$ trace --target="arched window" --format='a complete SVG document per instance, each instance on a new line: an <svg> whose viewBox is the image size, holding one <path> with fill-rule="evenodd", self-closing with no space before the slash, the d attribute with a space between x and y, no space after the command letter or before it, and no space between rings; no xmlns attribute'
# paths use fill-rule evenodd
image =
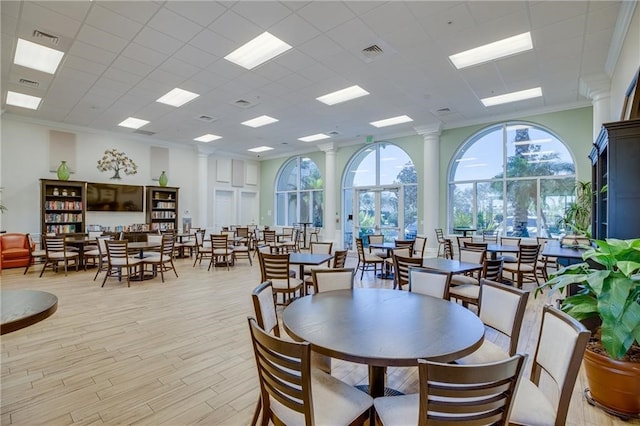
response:
<svg viewBox="0 0 640 426"><path fill-rule="evenodd" d="M450 233L456 227L471 227L479 230L498 230L502 236L540 237L554 237L564 232L558 223L568 204L574 200L575 166L573 158L564 143L549 130L530 123L518 122L508 122L485 128L467 140L452 159L449 171L449 197L448 208Z"/></svg>
<svg viewBox="0 0 640 426"><path fill-rule="evenodd" d="M347 244L352 243L354 237L360 237L370 234L383 234L386 241L392 241L396 238L415 238L417 231L418 203L416 170L410 156L401 148L386 141L366 146L355 154L346 168L343 180L343 197L344 237Z"/></svg>
<svg viewBox="0 0 640 426"><path fill-rule="evenodd" d="M288 161L281 167L276 180L276 225L283 226L290 226L298 222L308 222L316 226L323 226L323 181L320 171L315 163L307 157L294 157Z"/></svg>

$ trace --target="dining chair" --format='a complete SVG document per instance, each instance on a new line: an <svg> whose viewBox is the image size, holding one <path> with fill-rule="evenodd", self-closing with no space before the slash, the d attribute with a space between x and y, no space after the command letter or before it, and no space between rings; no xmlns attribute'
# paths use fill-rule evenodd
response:
<svg viewBox="0 0 640 426"><path fill-rule="evenodd" d="M436 228L435 231L438 244L437 257L442 257L448 258L444 255L446 254L446 250L447 240L450 244L451 240L450 239L446 239L442 228Z"/></svg>
<svg viewBox="0 0 640 426"><path fill-rule="evenodd" d="M486 251L489 243L487 242L482 242L464 241L463 244L462 249L477 251Z"/></svg>
<svg viewBox="0 0 640 426"><path fill-rule="evenodd" d="M79 260L79 253L76 251L68 251L64 236L45 236L43 240L45 247L45 262L41 271L40 276L41 277L48 266L57 272L60 261L64 263L65 276L67 276L67 272L70 260L75 266L76 271L78 270Z"/></svg>
<svg viewBox="0 0 640 426"><path fill-rule="evenodd" d="M519 247L521 241L521 237L500 237L500 245L509 246L514 246ZM501 254L502 259L506 263L517 263L517 254L508 254L510 255Z"/></svg>
<svg viewBox="0 0 640 426"><path fill-rule="evenodd" d="M42 244L42 248L37 250L35 242L32 239L30 235L27 232L25 235L26 240L26 244L29 250L29 260L22 275L26 275L31 266L35 264L37 260L44 263L44 259L46 259L46 251L44 248L44 241Z"/></svg>
<svg viewBox="0 0 640 426"><path fill-rule="evenodd" d="M107 271L108 259L106 244L105 240L111 240L114 238L110 235L103 235L97 238L97 249L94 251L97 251L97 259L98 261L97 266L97 270L93 280L94 281L96 280L100 272Z"/></svg>
<svg viewBox="0 0 640 426"><path fill-rule="evenodd" d="M383 244L384 242L384 236L380 234L373 234L375 235L370 235L366 238L368 238L369 248L369 253L372 254L376 255L384 259L384 258L388 257L387 252L386 250L375 249L370 246L372 244Z"/></svg>
<svg viewBox="0 0 640 426"><path fill-rule="evenodd" d="M464 249L465 242L469 242L472 243L473 241L473 237L471 236L458 236L456 237L458 246L458 251L460 251L463 247Z"/></svg>
<svg viewBox="0 0 640 426"><path fill-rule="evenodd" d="M374 405L377 416L384 426L416 425L420 426L435 425L506 425L514 403L514 397L527 358L527 354L516 354L510 358L492 363L472 365L460 365L435 362L418 359L419 393L406 395L374 398Z"/></svg>
<svg viewBox="0 0 640 426"><path fill-rule="evenodd" d="M449 290L451 275L452 273L420 267L411 266L413 267L409 267L409 292L412 292L427 295L442 299L448 300L449 296Z"/></svg>
<svg viewBox="0 0 640 426"><path fill-rule="evenodd" d="M211 234L210 237L211 240L212 254L208 268L209 271L212 265L216 268L221 264L225 264L228 271L229 271L229 265L233 259L233 250L229 246L228 234Z"/></svg>
<svg viewBox="0 0 640 426"><path fill-rule="evenodd" d="M582 246L591 247L591 241L588 237L579 235L564 235L560 241L560 246Z"/></svg>
<svg viewBox="0 0 640 426"><path fill-rule="evenodd" d="M263 232L263 237L264 243L269 249L270 253L280 253L280 244L277 239L275 230L266 230L266 228Z"/></svg>
<svg viewBox="0 0 640 426"><path fill-rule="evenodd" d="M101 286L103 287L109 277L116 277L120 282L124 274L127 280L127 286L130 287L130 276L137 274L136 270L139 265L141 267L142 259L135 257L129 256L128 241L126 240L105 240L108 261L107 270Z"/></svg>
<svg viewBox="0 0 640 426"><path fill-rule="evenodd" d="M480 280L485 272L492 269L485 269L490 264L485 257L486 252L465 248L460 251L460 261L471 263L482 264L483 268L478 272L473 272L466 274L453 274L451 278L451 285L449 291L449 298L462 301L463 306L468 307L469 304L478 305L479 301L480 285Z"/></svg>
<svg viewBox="0 0 640 426"><path fill-rule="evenodd" d="M333 242L310 242L310 254L331 254L333 246ZM307 291L309 287L313 287L313 283L311 275L312 268L313 269L331 268L330 261L329 262L319 265L312 266L308 265L304 265L304 274L305 286L307 286Z"/></svg>
<svg viewBox="0 0 640 426"><path fill-rule="evenodd" d="M280 250L287 253L296 252L300 252L300 243L299 239L300 231L296 228L292 228L291 235L288 239L280 243Z"/></svg>
<svg viewBox="0 0 640 426"><path fill-rule="evenodd" d="M309 234L309 240L310 242L315 239L315 242L319 242L319 236L321 229L320 227L314 227Z"/></svg>
<svg viewBox="0 0 640 426"><path fill-rule="evenodd" d="M356 238L356 244L358 255L358 263L356 269L361 271L361 280L365 271L370 271L372 267L375 275L379 265L381 272L384 263L384 259L376 255L365 252L363 242L361 238Z"/></svg>
<svg viewBox="0 0 640 426"><path fill-rule="evenodd" d="M411 257L416 257L423 258L424 256L424 252L426 248L427 241L427 237L416 236L413 247L412 253Z"/></svg>
<svg viewBox="0 0 640 426"><path fill-rule="evenodd" d="M271 281L276 295L281 293L283 302L279 305L286 305L291 302L296 295L302 296L303 288L303 280L291 276L289 258L289 254L273 254L259 251L258 255L261 269L261 282Z"/></svg>
<svg viewBox="0 0 640 426"><path fill-rule="evenodd" d="M90 264L94 267L98 267L98 271L100 271L101 258L106 255L106 248L104 244L101 251L100 244L100 239L110 239L110 236L101 236L94 237L95 243L90 246L84 248L84 269L86 270L88 265Z"/></svg>
<svg viewBox="0 0 640 426"><path fill-rule="evenodd" d="M258 325L254 318L248 319L260 387L260 395L262 410L262 424L267 425L270 421L277 425L363 425L368 419L373 400L370 396L350 385L341 381L327 373L311 368L311 345L307 342L290 342L267 333Z"/></svg>
<svg viewBox="0 0 640 426"><path fill-rule="evenodd" d="M344 250L335 250L334 255L333 268L344 268L345 266L348 254L348 250L346 249Z"/></svg>
<svg viewBox="0 0 640 426"><path fill-rule="evenodd" d="M332 268L330 269L316 269L312 270L312 278L314 290L314 293L337 290L353 289L354 284L355 268Z"/></svg>
<svg viewBox="0 0 640 426"><path fill-rule="evenodd" d="M242 258L248 259L251 266L252 266L251 252L253 244L253 239L252 235L249 231L249 227L238 227L235 232L236 238L233 244L228 245L232 252L232 264L235 263L235 260Z"/></svg>
<svg viewBox="0 0 640 426"><path fill-rule="evenodd" d="M494 230L485 230L483 231L482 232L482 238L483 242L491 243L496 244L498 241L498 231Z"/></svg>
<svg viewBox="0 0 640 426"><path fill-rule="evenodd" d="M173 260L175 244L175 235L172 233L164 233L161 237L161 246L159 252L152 252L142 260L143 265L151 265L154 270L154 275L156 271L160 272L162 282L164 283L164 272L172 270L178 279L178 275Z"/></svg>
<svg viewBox="0 0 640 426"><path fill-rule="evenodd" d="M503 350L500 346L486 338L478 349L469 355L456 360L457 364L467 365L472 364L480 364L502 360L514 355L517 351L517 347L522 324L526 308L529 292L482 278L480 288L478 315L485 326L509 338L509 346L508 351Z"/></svg>
<svg viewBox="0 0 640 426"><path fill-rule="evenodd" d="M541 278L546 282L549 278L549 268L553 271L557 271L559 269L557 257L542 255L547 245L556 244L558 243L558 240L551 238L537 237L537 242L540 247L540 249L538 257L538 261L536 265L536 270L540 278Z"/></svg>
<svg viewBox="0 0 640 426"><path fill-rule="evenodd" d="M421 258L415 258L407 256L405 257L399 255L393 254L394 270L394 284L393 288L401 290L403 285L409 285L409 268L413 266L421 267L423 259Z"/></svg>
<svg viewBox="0 0 640 426"><path fill-rule="evenodd" d="M206 258L211 259L212 253L212 249L210 243L207 245L205 245L204 236L204 230L201 230L194 233L196 244L195 246L196 252L195 258L193 266L195 267L196 263L201 264L202 260Z"/></svg>
<svg viewBox="0 0 640 426"><path fill-rule="evenodd" d="M512 276L512 280L515 281L518 288L522 288L525 278L529 278L526 282L534 282L539 285L538 277L536 269L540 247L538 244L522 244L519 246L518 261L514 264L508 263L504 265L503 272L509 272Z"/></svg>
<svg viewBox="0 0 640 426"><path fill-rule="evenodd" d="M584 353L590 337L590 332L579 322L565 313L549 305L544 305L543 310L539 336L529 379L523 378L519 384L509 422L515 425L529 425L533 424L561 426L565 424L573 390L582 361Z"/></svg>

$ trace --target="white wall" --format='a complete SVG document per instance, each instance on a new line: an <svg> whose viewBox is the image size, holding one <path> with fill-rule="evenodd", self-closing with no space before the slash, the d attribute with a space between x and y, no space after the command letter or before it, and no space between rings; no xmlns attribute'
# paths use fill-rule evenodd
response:
<svg viewBox="0 0 640 426"><path fill-rule="evenodd" d="M198 216L197 180L198 176L198 153L194 148L175 144L165 144L87 129L73 129L57 127L55 123L38 123L25 119L4 114L1 120L0 159L1 163L0 178L2 185L2 202L9 208L2 216L1 229L13 232L28 232L38 237L40 230L40 178L57 179L56 172L49 172L49 130L59 130L76 134L76 173L71 175L70 180L98 182L109 182L113 172L100 172L96 167L96 163L106 149L115 148L126 153L138 166L138 173L134 175L123 175L119 183L125 184L158 186L158 182L150 174L150 146L166 146L169 150L168 186L180 187L179 204L179 223L188 209L194 224L203 223ZM86 212L86 223L106 226L127 225L135 223L145 223L145 213L107 212ZM209 216L212 206L210 199L205 201ZM215 156L210 156L208 164L215 163ZM210 170L209 177L215 179L215 170Z"/></svg>
<svg viewBox="0 0 640 426"><path fill-rule="evenodd" d="M611 79L611 99L610 103L611 113L610 121L616 121L620 120L620 116L624 102L625 93L633 77L640 67L640 6L636 2L635 10L616 64Z"/></svg>

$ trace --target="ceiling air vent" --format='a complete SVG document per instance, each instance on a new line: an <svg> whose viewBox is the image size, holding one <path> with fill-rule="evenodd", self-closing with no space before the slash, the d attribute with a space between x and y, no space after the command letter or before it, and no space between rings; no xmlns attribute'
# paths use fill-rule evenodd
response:
<svg viewBox="0 0 640 426"><path fill-rule="evenodd" d="M49 34L36 30L34 30L33 35L34 38L38 38L43 39L51 44L56 45L58 45L59 41L59 37Z"/></svg>
<svg viewBox="0 0 640 426"><path fill-rule="evenodd" d="M40 87L39 86L39 82L34 81L22 78L20 78L19 81L20 84L34 88Z"/></svg>
<svg viewBox="0 0 640 426"><path fill-rule="evenodd" d="M369 59L373 59L378 56L382 55L384 52L382 48L375 44L373 45L368 47L362 50L361 52L364 56L365 57Z"/></svg>
<svg viewBox="0 0 640 426"><path fill-rule="evenodd" d="M332 132L327 132L328 135L332 136L336 136L340 134L339 132L335 131L330 131Z"/></svg>
<svg viewBox="0 0 640 426"><path fill-rule="evenodd" d="M235 103L234 104L239 107L245 109L254 106L251 102L243 99L242 99L235 101Z"/></svg>
<svg viewBox="0 0 640 426"><path fill-rule="evenodd" d="M137 129L138 130L133 131L133 133L139 134L147 136L150 136L155 135L156 132L149 131Z"/></svg>
<svg viewBox="0 0 640 426"><path fill-rule="evenodd" d="M195 117L197 120L209 123L214 121L217 119L213 117L206 115L202 115Z"/></svg>

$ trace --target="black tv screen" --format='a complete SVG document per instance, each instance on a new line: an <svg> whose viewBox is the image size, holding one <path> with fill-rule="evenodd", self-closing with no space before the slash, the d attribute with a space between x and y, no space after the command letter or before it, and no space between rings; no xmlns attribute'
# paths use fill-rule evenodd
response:
<svg viewBox="0 0 640 426"><path fill-rule="evenodd" d="M89 182L87 185L87 211L115 211L138 212L144 212L143 206L144 196L143 186L124 185L105 183L93 183Z"/></svg>

